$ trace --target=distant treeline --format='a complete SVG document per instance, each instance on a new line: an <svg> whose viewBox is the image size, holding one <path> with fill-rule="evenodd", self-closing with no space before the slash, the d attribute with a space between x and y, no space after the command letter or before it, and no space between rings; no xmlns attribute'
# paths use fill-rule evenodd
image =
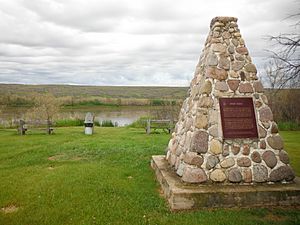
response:
<svg viewBox="0 0 300 225"><path fill-rule="evenodd" d="M165 99L150 99L128 98L114 98L92 97L80 97L67 96L63 97L56 97L63 107L69 107L92 106L162 106L166 104L170 104L174 105L181 104L183 100ZM14 94L2 94L0 97L0 105L5 105L11 107L32 107L34 104L33 98L34 94L33 92L32 95L25 96L21 96Z"/></svg>
<svg viewBox="0 0 300 225"><path fill-rule="evenodd" d="M188 89L187 87L128 87L114 86L110 87L106 86L82 86L60 85L22 85L0 84L0 106L3 105L14 107L20 107L31 106L34 104L32 96L33 96L37 93L49 93L55 96L61 103L62 107L98 106L153 106L176 105L180 106L183 101L186 97ZM269 100L269 104L273 112L275 121L280 122L287 122L293 126L299 126L300 122L300 89L267 90L265 92Z"/></svg>
<svg viewBox="0 0 300 225"><path fill-rule="evenodd" d="M86 86L64 85L32 85L10 84L0 84L0 95L7 94L14 94L18 96L27 96L33 93L38 93L42 94L46 93L50 93L57 97L63 97L70 96L78 98L79 97L99 97L103 98L124 99L132 98L135 99L183 99L187 93L188 87L169 87L135 86Z"/></svg>

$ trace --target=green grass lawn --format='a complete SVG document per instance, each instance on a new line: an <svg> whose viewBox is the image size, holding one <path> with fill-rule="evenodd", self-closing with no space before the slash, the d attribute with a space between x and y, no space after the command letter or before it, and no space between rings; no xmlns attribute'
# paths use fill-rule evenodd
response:
<svg viewBox="0 0 300 225"><path fill-rule="evenodd" d="M70 128L56 128L55 135L34 134L23 136L18 136L15 130L0 130L0 208L19 208L9 214L0 209L0 225L26 225L95 224L190 224L300 224L300 214L299 209L292 208L270 209L227 209L180 212L170 212L166 203L159 193L159 186L155 179L154 173L150 167L150 155L163 154L169 139L169 135L163 133L159 134L146 135L143 129L123 128L96 128L96 134L92 136L84 136L82 127L74 127ZM300 132L281 132L285 140L286 149L289 153L292 164L299 177L300 174Z"/></svg>

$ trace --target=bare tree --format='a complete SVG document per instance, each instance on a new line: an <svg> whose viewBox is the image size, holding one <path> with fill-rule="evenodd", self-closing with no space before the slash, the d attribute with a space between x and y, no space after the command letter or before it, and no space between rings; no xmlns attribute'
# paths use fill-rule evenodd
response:
<svg viewBox="0 0 300 225"><path fill-rule="evenodd" d="M296 18L299 20L294 25L296 33L285 34L281 34L277 36L269 36L269 40L276 43L275 44L277 48L273 51L269 51L272 53L272 58L275 65L273 68L272 75L276 76L276 83L276 88L280 89L285 87L296 88L300 88L300 48L299 50L300 42L300 34L299 30L300 24L300 19L298 19L300 13L289 16L288 18Z"/></svg>
<svg viewBox="0 0 300 225"><path fill-rule="evenodd" d="M47 125L48 130L49 129L55 117L58 113L61 105L60 101L54 96L50 94L34 94L33 98L34 100L34 107L29 110L26 116L28 118L32 120L37 123L41 123L45 121L46 121Z"/></svg>

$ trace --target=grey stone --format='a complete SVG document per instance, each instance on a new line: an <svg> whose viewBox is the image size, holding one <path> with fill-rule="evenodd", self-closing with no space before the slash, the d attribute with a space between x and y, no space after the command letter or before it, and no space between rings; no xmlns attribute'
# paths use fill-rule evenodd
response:
<svg viewBox="0 0 300 225"><path fill-rule="evenodd" d="M238 71L242 69L245 63L246 62L240 61L234 61L231 66L231 69L235 71Z"/></svg>
<svg viewBox="0 0 300 225"><path fill-rule="evenodd" d="M228 168L232 167L235 163L234 158L232 157L227 157L229 158L225 158L220 164L222 168Z"/></svg>
<svg viewBox="0 0 300 225"><path fill-rule="evenodd" d="M226 82L224 81L217 81L215 85L215 89L220 91L224 91L222 92L227 91L228 91L228 86Z"/></svg>
<svg viewBox="0 0 300 225"><path fill-rule="evenodd" d="M210 53L209 55L208 53L207 60L207 65L210 66L217 66L218 64L218 58L216 54L212 53Z"/></svg>
<svg viewBox="0 0 300 225"><path fill-rule="evenodd" d="M273 115L271 109L267 106L263 107L259 110L259 115L260 121L265 122L272 121L273 119Z"/></svg>
<svg viewBox="0 0 300 225"><path fill-rule="evenodd" d="M254 151L251 155L252 162L253 161L257 163L259 163L263 160L261 160L261 157L259 153L260 152Z"/></svg>
<svg viewBox="0 0 300 225"><path fill-rule="evenodd" d="M176 170L177 175L181 177L183 175L184 167L185 169L185 164L182 162L181 162L178 167L177 172Z"/></svg>
<svg viewBox="0 0 300 225"><path fill-rule="evenodd" d="M219 67L225 69L225 70L229 70L230 68L230 60L226 59L228 58L223 55L220 55L219 63Z"/></svg>
<svg viewBox="0 0 300 225"><path fill-rule="evenodd" d="M237 39L233 38L231 41L234 46L238 46L239 45L239 41Z"/></svg>
<svg viewBox="0 0 300 225"><path fill-rule="evenodd" d="M241 167L247 167L251 166L251 160L249 158L245 157L240 157L242 158L238 158L237 161L237 165Z"/></svg>
<svg viewBox="0 0 300 225"><path fill-rule="evenodd" d="M277 163L277 159L274 153L275 152L269 151L265 151L262 155L262 157L264 161L268 167L273 168L275 167Z"/></svg>
<svg viewBox="0 0 300 225"><path fill-rule="evenodd" d="M235 53L235 59L238 61L244 61L245 59L243 55L237 53L236 55Z"/></svg>
<svg viewBox="0 0 300 225"><path fill-rule="evenodd" d="M194 135L192 139L192 151L198 152L201 153L206 153L208 149L208 133L204 131L195 131Z"/></svg>
<svg viewBox="0 0 300 225"><path fill-rule="evenodd" d="M270 174L270 181L274 182L283 181L281 180L292 181L295 177L295 175L292 169L288 166L282 166L278 168L273 170Z"/></svg>
<svg viewBox="0 0 300 225"><path fill-rule="evenodd" d="M267 134L267 132L263 127L259 126L258 129L260 139L261 138L265 138Z"/></svg>
<svg viewBox="0 0 300 225"><path fill-rule="evenodd" d="M287 152L283 150L282 149L279 153L279 158L283 163L288 164L289 162L289 158Z"/></svg>
<svg viewBox="0 0 300 225"><path fill-rule="evenodd" d="M274 122L272 122L271 129L271 133L274 134L278 133L278 127L276 123Z"/></svg>
<svg viewBox="0 0 300 225"><path fill-rule="evenodd" d="M225 157L229 155L229 145L223 145L223 148L222 155L225 156Z"/></svg>
<svg viewBox="0 0 300 225"><path fill-rule="evenodd" d="M218 125L216 124L214 125L212 125L208 130L210 135L214 137L218 137L219 136L218 133Z"/></svg>
<svg viewBox="0 0 300 225"><path fill-rule="evenodd" d="M224 172L220 169L215 169L215 170L211 172L210 177L211 180L215 182L222 182L226 180L226 176Z"/></svg>
<svg viewBox="0 0 300 225"><path fill-rule="evenodd" d="M257 164L259 165L254 165L253 168L253 178L254 182L259 182L257 183L266 182L268 178L268 172L267 168L263 165Z"/></svg>
<svg viewBox="0 0 300 225"><path fill-rule="evenodd" d="M234 53L234 49L235 49L233 45L229 45L228 50L229 53L232 54Z"/></svg>
<svg viewBox="0 0 300 225"><path fill-rule="evenodd" d="M242 181L242 176L240 170L237 168L233 168L229 170L228 173L228 179L229 181L234 183L238 183Z"/></svg>
<svg viewBox="0 0 300 225"><path fill-rule="evenodd" d="M267 141L271 148L278 150L279 150L283 149L284 145L283 146L283 141L280 135L271 135L273 136L269 136L267 139Z"/></svg>
<svg viewBox="0 0 300 225"><path fill-rule="evenodd" d="M229 32L225 31L222 33L222 35L224 39L228 39L231 38L231 34Z"/></svg>
<svg viewBox="0 0 300 225"><path fill-rule="evenodd" d="M212 44L211 47L212 51L215 52L225 53L226 51L226 46L220 43L215 43L217 44Z"/></svg>
<svg viewBox="0 0 300 225"><path fill-rule="evenodd" d="M182 181L189 183L202 183L206 181L207 180L207 176L203 169L199 168L195 168L186 166L183 173L182 177Z"/></svg>
<svg viewBox="0 0 300 225"><path fill-rule="evenodd" d="M219 162L219 158L217 156L211 155L207 157L206 166L207 169L209 170L215 167Z"/></svg>
<svg viewBox="0 0 300 225"><path fill-rule="evenodd" d="M254 64L250 63L248 64L246 64L245 67L245 71L251 73L255 73L256 75L257 71L257 70Z"/></svg>

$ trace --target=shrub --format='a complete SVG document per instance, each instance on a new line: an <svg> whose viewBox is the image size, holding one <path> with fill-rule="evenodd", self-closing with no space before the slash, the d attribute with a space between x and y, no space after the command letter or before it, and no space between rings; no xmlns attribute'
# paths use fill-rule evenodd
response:
<svg viewBox="0 0 300 225"><path fill-rule="evenodd" d="M58 120L55 122L55 126L58 127L64 127L79 126L84 126L84 120L78 119L61 119L63 120Z"/></svg>
<svg viewBox="0 0 300 225"><path fill-rule="evenodd" d="M279 130L284 131L300 131L300 124L296 122L290 121L286 122L278 122L278 126Z"/></svg>
<svg viewBox="0 0 300 225"><path fill-rule="evenodd" d="M128 127L135 128L145 128L147 124L147 120L151 118L147 117L140 117L139 119L132 123L133 124L128 125Z"/></svg>
<svg viewBox="0 0 300 225"><path fill-rule="evenodd" d="M114 125L112 121L110 120L103 120L101 123L101 127L114 127Z"/></svg>

